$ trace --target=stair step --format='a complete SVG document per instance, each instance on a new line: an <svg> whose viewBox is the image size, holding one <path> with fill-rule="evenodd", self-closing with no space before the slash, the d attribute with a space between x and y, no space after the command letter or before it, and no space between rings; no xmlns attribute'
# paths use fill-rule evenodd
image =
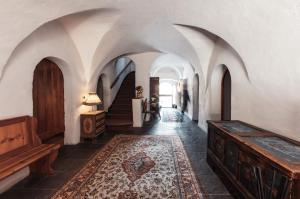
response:
<svg viewBox="0 0 300 199"><path fill-rule="evenodd" d="M106 122L106 126L132 126L133 124L134 123L130 120L126 119L107 119Z"/></svg>
<svg viewBox="0 0 300 199"><path fill-rule="evenodd" d="M106 115L106 125L109 126L118 126L116 127L132 126L132 100L135 96L135 72L132 72L124 79L116 96L114 101L109 109L108 113Z"/></svg>
<svg viewBox="0 0 300 199"><path fill-rule="evenodd" d="M110 119L113 118L132 118L132 112L131 114L125 113L107 113L106 118Z"/></svg>
<svg viewBox="0 0 300 199"><path fill-rule="evenodd" d="M126 112L132 112L132 108L130 107L131 108L125 107L113 107L111 108L110 108L108 112L119 112L117 111Z"/></svg>
<svg viewBox="0 0 300 199"><path fill-rule="evenodd" d="M112 110L114 111L109 111L109 115L112 116L120 115L123 116L123 115L132 116L132 112L131 112L124 110L116 111L118 110Z"/></svg>

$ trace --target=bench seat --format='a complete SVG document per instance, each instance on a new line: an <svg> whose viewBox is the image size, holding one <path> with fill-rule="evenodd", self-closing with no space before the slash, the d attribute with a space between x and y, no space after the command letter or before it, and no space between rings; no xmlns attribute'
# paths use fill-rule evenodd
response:
<svg viewBox="0 0 300 199"><path fill-rule="evenodd" d="M37 121L35 118L28 116L24 116L0 121L0 181L24 168L29 166L31 173L38 174L51 174L53 171L51 165L57 157L58 151L60 147L60 144L42 144L40 139L37 134Z"/></svg>
<svg viewBox="0 0 300 199"><path fill-rule="evenodd" d="M4 160L0 160L0 180L1 180L24 168L28 166L32 166L32 164L39 160L51 157L46 156L49 156L54 152L58 150L60 146L56 144L41 144L41 145L29 148L15 155L8 157Z"/></svg>

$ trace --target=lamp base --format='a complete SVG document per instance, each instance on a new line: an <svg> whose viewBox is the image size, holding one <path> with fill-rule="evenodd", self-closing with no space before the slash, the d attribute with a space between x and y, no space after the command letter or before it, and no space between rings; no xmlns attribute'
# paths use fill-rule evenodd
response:
<svg viewBox="0 0 300 199"><path fill-rule="evenodd" d="M94 106L92 106L92 110L88 111L91 112L97 111L97 107L94 111Z"/></svg>

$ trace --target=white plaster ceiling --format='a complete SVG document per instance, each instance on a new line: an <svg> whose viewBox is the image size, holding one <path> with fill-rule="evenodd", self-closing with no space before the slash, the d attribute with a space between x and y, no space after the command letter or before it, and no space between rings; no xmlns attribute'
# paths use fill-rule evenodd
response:
<svg viewBox="0 0 300 199"><path fill-rule="evenodd" d="M163 67L165 68L161 68L156 71L152 76L155 77L159 77L160 79L160 81L164 79L173 80L173 81L177 81L181 78L180 77L174 68L168 67Z"/></svg>
<svg viewBox="0 0 300 199"><path fill-rule="evenodd" d="M188 61L174 54L163 54L157 58L152 64L150 71L150 76L159 76L160 72L165 73L163 72L170 71L170 73L174 72L176 73L176 77L173 78L178 79L183 78L183 73L185 68L189 68L192 69L192 67Z"/></svg>
<svg viewBox="0 0 300 199"><path fill-rule="evenodd" d="M195 48L192 35L174 27L175 24L186 25L206 30L228 42L240 55L250 73L260 64L265 65L270 65L270 59L276 59L275 64L284 64L287 58L284 52L291 52L288 59L294 59L300 49L298 42L300 42L300 21L299 10L300 4L298 0L289 0L277 1L263 0L241 1L236 0L223 3L216 0L188 0L184 1L164 0L154 0L150 1L140 0L107 1L103 0L66 0L62 1L58 0L45 1L31 0L11 0L2 2L0 9L0 22L1 26L0 35L0 72L19 43L39 27L51 21L62 18L61 22L77 47L84 67L88 68L88 74L93 74L99 70L99 66L103 66L114 58L122 54L155 51L177 54L187 60L195 67L201 66L200 49ZM202 69L198 67L200 78L202 75Z"/></svg>

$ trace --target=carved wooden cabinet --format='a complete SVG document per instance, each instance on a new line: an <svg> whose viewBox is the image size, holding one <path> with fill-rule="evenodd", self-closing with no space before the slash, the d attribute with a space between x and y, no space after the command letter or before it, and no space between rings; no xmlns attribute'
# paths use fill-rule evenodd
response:
<svg viewBox="0 0 300 199"><path fill-rule="evenodd" d="M207 160L209 164L223 180L228 187L234 194L238 198L261 199L300 199L300 143L276 134L265 130L240 121L208 121L208 139Z"/></svg>
<svg viewBox="0 0 300 199"><path fill-rule="evenodd" d="M105 132L105 112L103 111L95 111L91 112L88 112L83 114L82 113L80 117L81 129L81 138L94 138L98 136L100 134L104 132Z"/></svg>

